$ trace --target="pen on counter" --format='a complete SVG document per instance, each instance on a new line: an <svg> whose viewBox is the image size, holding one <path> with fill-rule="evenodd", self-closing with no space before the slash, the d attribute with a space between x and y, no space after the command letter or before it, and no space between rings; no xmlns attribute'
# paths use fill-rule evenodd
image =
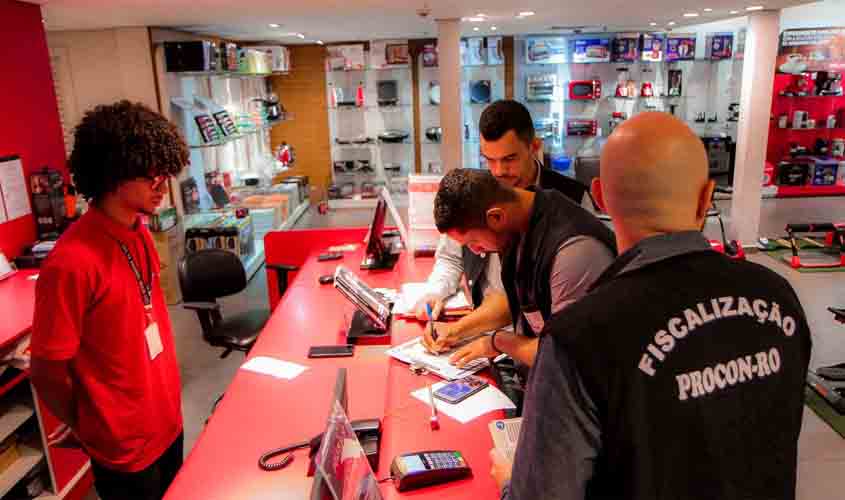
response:
<svg viewBox="0 0 845 500"><path fill-rule="evenodd" d="M426 308L429 319L429 323L428 328L429 326L430 333L432 340L436 341L438 338L437 332L434 328L434 321L432 309L430 304L426 303Z"/></svg>
<svg viewBox="0 0 845 500"><path fill-rule="evenodd" d="M429 384L427 385L431 409L430 426L432 430L439 430L439 421L436 407L433 394L432 386L433 385Z"/></svg>

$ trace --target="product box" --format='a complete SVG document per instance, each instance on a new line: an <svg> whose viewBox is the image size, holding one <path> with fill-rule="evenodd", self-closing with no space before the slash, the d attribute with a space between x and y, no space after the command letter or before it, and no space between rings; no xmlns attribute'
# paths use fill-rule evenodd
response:
<svg viewBox="0 0 845 500"><path fill-rule="evenodd" d="M438 67L438 61L437 44L425 44L423 48L422 55L422 63L423 67Z"/></svg>
<svg viewBox="0 0 845 500"><path fill-rule="evenodd" d="M839 164L838 160L816 158L810 179L812 185L819 186L831 186L836 184Z"/></svg>
<svg viewBox="0 0 845 500"><path fill-rule="evenodd" d="M531 64L554 64L567 62L566 54L567 48L566 38L561 37L533 37L526 40L526 63Z"/></svg>
<svg viewBox="0 0 845 500"><path fill-rule="evenodd" d="M665 36L661 34L644 34L642 38L642 43L641 60L647 62L662 62L664 58L665 44Z"/></svg>
<svg viewBox="0 0 845 500"><path fill-rule="evenodd" d="M327 64L329 70L360 70L365 68L365 53L363 44L355 44L351 45L343 45L331 46L327 48Z"/></svg>
<svg viewBox="0 0 845 500"><path fill-rule="evenodd" d="M469 38L463 41L462 42L462 60L464 66L475 66L487 64L487 52L485 49L484 38L478 37L476 38Z"/></svg>
<svg viewBox="0 0 845 500"><path fill-rule="evenodd" d="M220 214L209 214L213 219L209 221L203 220L185 230L185 252L192 253L207 248L221 248L232 252L239 256L244 263L254 253L254 231L251 216L237 218L231 211Z"/></svg>
<svg viewBox="0 0 845 500"><path fill-rule="evenodd" d="M503 41L502 37L486 37L487 51L487 64L492 65L501 65L505 64L505 61L503 49Z"/></svg>
<svg viewBox="0 0 845 500"><path fill-rule="evenodd" d="M696 34L670 34L666 41L666 50L665 57L666 61L694 60L695 56L696 42Z"/></svg>
<svg viewBox="0 0 845 500"><path fill-rule="evenodd" d="M731 59L733 52L733 33L714 33L709 36L709 59L714 60Z"/></svg>
<svg viewBox="0 0 845 500"><path fill-rule="evenodd" d="M576 39L570 41L571 53L571 63L597 63L610 61L610 40L608 37Z"/></svg>
<svg viewBox="0 0 845 500"><path fill-rule="evenodd" d="M640 53L640 33L623 33L617 35L612 42L612 58L613 62L627 62L632 63L638 61Z"/></svg>
<svg viewBox="0 0 845 500"><path fill-rule="evenodd" d="M289 49L283 46L251 46L252 49L259 50L268 54L270 58L270 70L274 72L288 72L290 69L290 54Z"/></svg>
<svg viewBox="0 0 845 500"><path fill-rule="evenodd" d="M778 184L782 186L803 186L807 184L812 160L807 161L805 160L796 160L789 162L783 162L779 163L777 168Z"/></svg>

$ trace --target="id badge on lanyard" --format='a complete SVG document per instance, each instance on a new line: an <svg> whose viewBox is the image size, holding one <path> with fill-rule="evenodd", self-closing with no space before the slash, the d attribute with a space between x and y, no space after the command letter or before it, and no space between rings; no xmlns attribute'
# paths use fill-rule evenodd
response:
<svg viewBox="0 0 845 500"><path fill-rule="evenodd" d="M139 268L129 250L123 242L118 241L120 247L125 256L138 284L144 308L145 317L144 332L150 360L154 360L163 350L163 346L157 322L156 322L152 304L152 286L153 276L150 257L144 242L144 249L147 259L147 264L150 275L149 283L145 282Z"/></svg>

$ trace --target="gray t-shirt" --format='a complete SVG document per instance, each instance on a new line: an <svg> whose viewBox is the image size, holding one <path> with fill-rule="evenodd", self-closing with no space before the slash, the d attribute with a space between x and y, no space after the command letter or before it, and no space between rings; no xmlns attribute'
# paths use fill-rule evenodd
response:
<svg viewBox="0 0 845 500"><path fill-rule="evenodd" d="M614 260L614 256L611 250L599 240L589 236L576 236L563 242L559 247L549 276L552 300L551 310L553 315L584 296L590 286ZM540 312L524 315L535 334L539 335L544 325L544 321ZM524 239L521 239L517 251L517 262L520 262ZM517 332L522 334L522 321L517 326Z"/></svg>

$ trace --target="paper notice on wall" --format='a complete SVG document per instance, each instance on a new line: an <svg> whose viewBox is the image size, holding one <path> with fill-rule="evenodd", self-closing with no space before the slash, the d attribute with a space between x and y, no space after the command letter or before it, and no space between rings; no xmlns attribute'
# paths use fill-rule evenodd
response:
<svg viewBox="0 0 845 500"><path fill-rule="evenodd" d="M10 221L22 217L31 213L28 193L21 160L16 156L0 158L0 201L3 208L0 212L0 222Z"/></svg>
<svg viewBox="0 0 845 500"><path fill-rule="evenodd" d="M434 218L434 199L438 190L441 176L411 175L408 183L409 199L408 211L410 247L414 251L430 247L433 253L439 239L439 233L436 228Z"/></svg>

